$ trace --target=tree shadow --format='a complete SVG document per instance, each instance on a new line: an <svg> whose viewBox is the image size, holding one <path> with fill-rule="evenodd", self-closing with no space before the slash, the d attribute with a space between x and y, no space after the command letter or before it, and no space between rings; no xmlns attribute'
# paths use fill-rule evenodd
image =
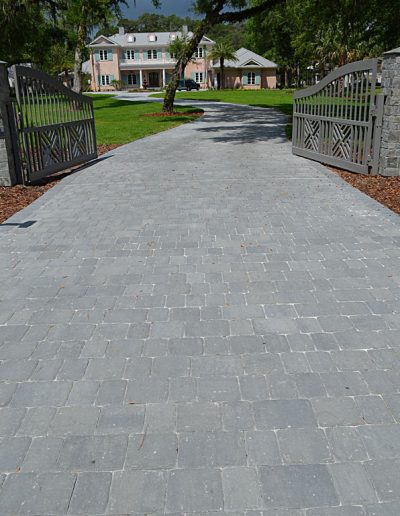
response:
<svg viewBox="0 0 400 516"><path fill-rule="evenodd" d="M288 123L288 119L286 115L272 109L251 109L241 106L236 106L230 105L228 109L221 110L217 108L209 112L212 117L213 124L206 127L197 126L196 130L206 135L215 143L229 143L244 144L269 141L280 144L289 142L286 135L286 128Z"/></svg>

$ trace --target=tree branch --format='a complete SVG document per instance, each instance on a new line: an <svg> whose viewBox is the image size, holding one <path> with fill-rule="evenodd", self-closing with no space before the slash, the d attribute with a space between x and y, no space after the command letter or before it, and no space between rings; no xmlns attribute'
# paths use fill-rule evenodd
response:
<svg viewBox="0 0 400 516"><path fill-rule="evenodd" d="M285 0L265 0L260 4L256 6L246 9L240 11L222 12L218 17L218 22L221 23L225 22L232 23L242 21L246 19L256 15L264 12L280 4L284 3Z"/></svg>

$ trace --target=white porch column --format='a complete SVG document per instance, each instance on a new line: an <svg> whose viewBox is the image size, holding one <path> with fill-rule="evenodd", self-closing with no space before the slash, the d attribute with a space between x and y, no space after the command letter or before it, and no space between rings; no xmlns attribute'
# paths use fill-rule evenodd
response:
<svg viewBox="0 0 400 516"><path fill-rule="evenodd" d="M166 83L166 74L165 69L162 69L162 86L165 87Z"/></svg>
<svg viewBox="0 0 400 516"><path fill-rule="evenodd" d="M143 86L143 74L142 69L139 70L140 76L140 88L144 87Z"/></svg>

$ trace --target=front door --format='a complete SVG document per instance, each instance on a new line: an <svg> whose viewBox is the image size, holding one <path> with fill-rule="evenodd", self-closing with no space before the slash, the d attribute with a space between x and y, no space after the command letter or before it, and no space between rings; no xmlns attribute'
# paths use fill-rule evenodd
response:
<svg viewBox="0 0 400 516"><path fill-rule="evenodd" d="M159 77L159 72L149 72L149 87L158 87L160 86Z"/></svg>

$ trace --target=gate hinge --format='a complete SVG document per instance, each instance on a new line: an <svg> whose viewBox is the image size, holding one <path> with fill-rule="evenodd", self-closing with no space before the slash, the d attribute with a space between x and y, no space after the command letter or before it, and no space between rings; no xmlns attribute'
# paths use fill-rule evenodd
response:
<svg viewBox="0 0 400 516"><path fill-rule="evenodd" d="M373 107L372 106L370 110L370 114L372 117L376 117L376 107L374 106Z"/></svg>

